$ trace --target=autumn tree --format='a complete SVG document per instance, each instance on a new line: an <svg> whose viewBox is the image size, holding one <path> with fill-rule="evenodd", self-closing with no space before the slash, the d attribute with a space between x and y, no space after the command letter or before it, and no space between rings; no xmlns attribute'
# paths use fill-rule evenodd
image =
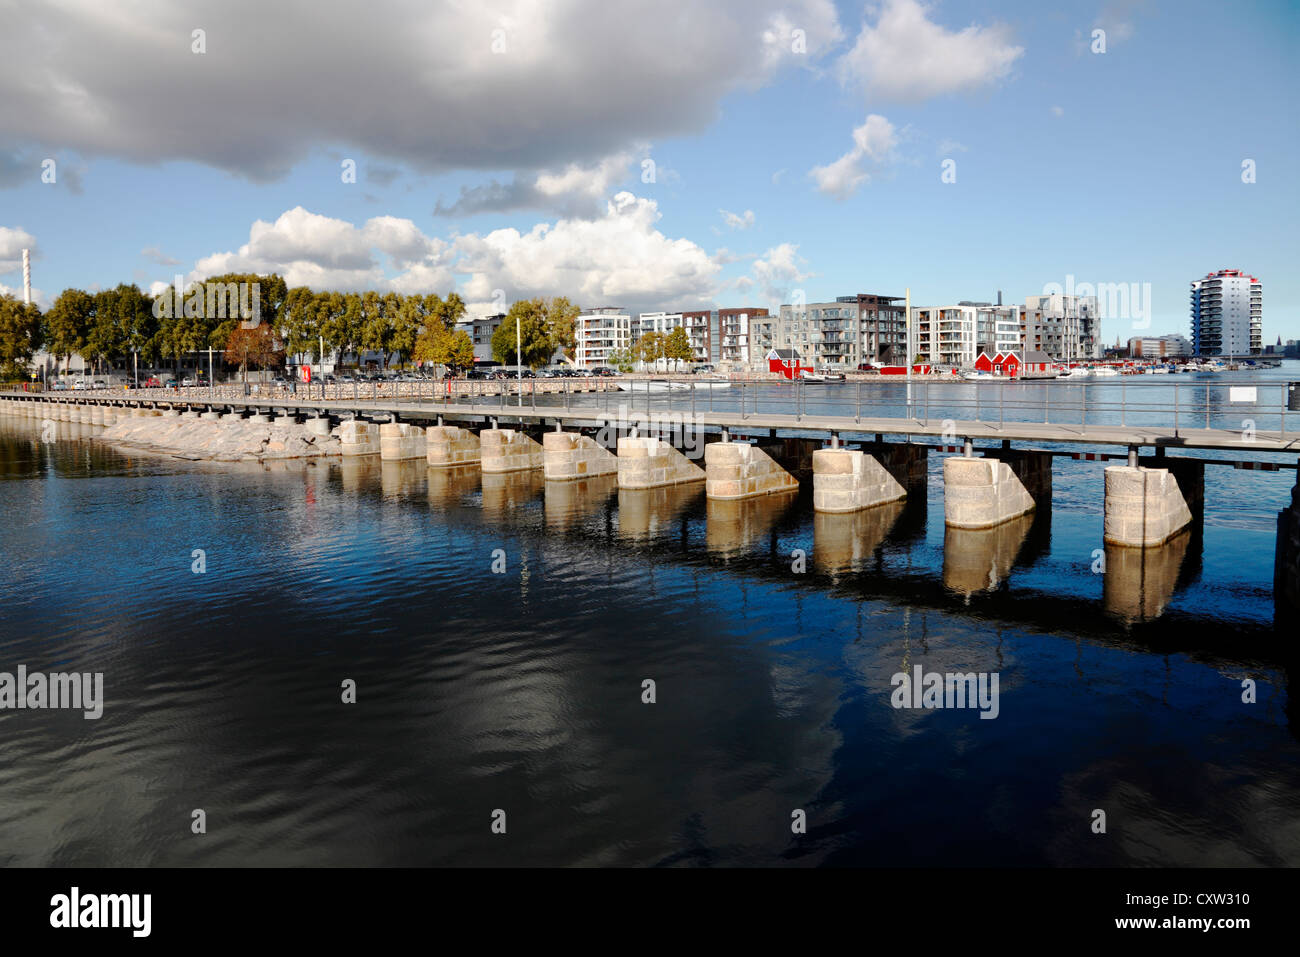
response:
<svg viewBox="0 0 1300 957"><path fill-rule="evenodd" d="M694 351L692 347L686 330L684 326L675 326L663 341L663 354L666 359L681 361L691 361L694 357Z"/></svg>
<svg viewBox="0 0 1300 957"><path fill-rule="evenodd" d="M242 324L233 329L224 349L227 362L236 363L240 366L245 386L248 380L248 369L250 364L255 364L262 370L274 365L278 365L283 356L276 334L269 323L261 323L252 328L245 328Z"/></svg>

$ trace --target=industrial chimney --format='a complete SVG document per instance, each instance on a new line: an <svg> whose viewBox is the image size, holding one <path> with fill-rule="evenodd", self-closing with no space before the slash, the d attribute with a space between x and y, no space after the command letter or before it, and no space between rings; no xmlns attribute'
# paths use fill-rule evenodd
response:
<svg viewBox="0 0 1300 957"><path fill-rule="evenodd" d="M30 253L28 249L23 249L22 254L22 261L24 288L24 298L25 304L31 305L31 284Z"/></svg>
<svg viewBox="0 0 1300 957"><path fill-rule="evenodd" d="M999 289L997 293L997 306L1003 306L1002 299L1002 291Z"/></svg>

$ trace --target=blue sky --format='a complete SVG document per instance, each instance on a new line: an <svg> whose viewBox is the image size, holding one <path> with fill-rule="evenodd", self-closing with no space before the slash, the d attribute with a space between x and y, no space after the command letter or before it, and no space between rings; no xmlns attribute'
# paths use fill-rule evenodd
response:
<svg viewBox="0 0 1300 957"><path fill-rule="evenodd" d="M1149 283L1151 319L1109 318L1102 337L1186 331L1188 281L1220 267L1243 268L1264 281L1264 341L1299 337L1297 209L1300 10L1292 3L1097 2L1060 4L893 0L877 4L719 0L706 16L686 1L428 4L375 0L367 27L291 1L271 15L242 0L181 5L145 0L133 19L107 10L83 19L34 12L0 42L0 285L21 287L16 249L34 245L33 282L46 302L64 288L153 283L231 269L274 269L313 287L461 293L476 311L526 295L568 295L580 304L673 309L820 300L861 291L900 295L910 286L914 306L995 297L1018 303L1052 283ZM56 158L57 182L41 183L41 160ZM1106 30L1106 52L1090 51L1092 30ZM343 160L357 161L356 183L342 182ZM205 25L205 52L194 53L192 29ZM1242 161L1255 160L1256 182L1242 182ZM944 160L954 162L955 182L941 182ZM643 160L655 163L654 182L643 182Z"/></svg>

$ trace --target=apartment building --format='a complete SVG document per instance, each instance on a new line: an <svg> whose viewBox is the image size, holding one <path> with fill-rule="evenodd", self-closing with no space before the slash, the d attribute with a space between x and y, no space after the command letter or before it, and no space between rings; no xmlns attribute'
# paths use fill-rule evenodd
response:
<svg viewBox="0 0 1300 957"><path fill-rule="evenodd" d="M922 362L950 368L973 367L981 351L993 356L999 353L1015 352L1023 354L1025 348L1021 330L1019 306L1001 305L984 302L962 301L954 305L914 308L915 350Z"/></svg>
<svg viewBox="0 0 1300 957"><path fill-rule="evenodd" d="M473 343L475 362L491 361L493 357L492 348L492 338L495 332L505 320L505 313L500 313L489 316L479 317L457 323L457 331L465 331Z"/></svg>
<svg viewBox="0 0 1300 957"><path fill-rule="evenodd" d="M872 294L857 294L838 297L833 301L807 304L783 304L774 321L760 319L752 325L753 354L762 358L772 349L794 349L807 361L818 366L853 368L865 362L892 364L906 361L906 325L902 298Z"/></svg>
<svg viewBox="0 0 1300 957"><path fill-rule="evenodd" d="M610 356L615 352L629 350L632 344L632 317L618 306L603 306L584 311L575 319L575 352L574 361L576 366L588 369L611 365Z"/></svg>
<svg viewBox="0 0 1300 957"><path fill-rule="evenodd" d="M1191 283L1191 327L1193 353L1199 356L1259 355L1262 351L1262 283L1254 277L1235 269L1223 269Z"/></svg>
<svg viewBox="0 0 1300 957"><path fill-rule="evenodd" d="M1192 346L1188 338L1175 334L1150 337L1133 337L1128 340L1128 355L1134 358L1158 358L1186 357L1192 355Z"/></svg>
<svg viewBox="0 0 1300 957"><path fill-rule="evenodd" d="M1024 307L1020 310L1024 349L1044 352L1056 361L1099 358L1100 354L1100 317L1097 297L1059 294L1027 296Z"/></svg>
<svg viewBox="0 0 1300 957"><path fill-rule="evenodd" d="M752 355L751 323L757 319L768 319L768 309L753 307L732 307L716 310L685 311L678 313L643 313L638 317L634 331L633 340L648 331L669 333L679 325L685 328L696 362L747 366L763 357Z"/></svg>

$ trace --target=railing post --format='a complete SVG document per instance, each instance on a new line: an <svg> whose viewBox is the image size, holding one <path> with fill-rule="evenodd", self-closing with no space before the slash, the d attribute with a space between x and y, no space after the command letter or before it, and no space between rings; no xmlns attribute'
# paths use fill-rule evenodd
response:
<svg viewBox="0 0 1300 957"><path fill-rule="evenodd" d="M1126 427L1126 383L1121 383L1121 426Z"/></svg>
<svg viewBox="0 0 1300 957"><path fill-rule="evenodd" d="M1180 410L1179 385L1175 382L1174 389L1174 418L1175 438L1179 437L1179 414Z"/></svg>
<svg viewBox="0 0 1300 957"><path fill-rule="evenodd" d="M1208 432L1210 426L1210 385L1207 381L1206 388L1205 413L1205 427Z"/></svg>
<svg viewBox="0 0 1300 957"><path fill-rule="evenodd" d="M860 379L856 385L855 423L860 423L861 413L861 401L862 383Z"/></svg>

